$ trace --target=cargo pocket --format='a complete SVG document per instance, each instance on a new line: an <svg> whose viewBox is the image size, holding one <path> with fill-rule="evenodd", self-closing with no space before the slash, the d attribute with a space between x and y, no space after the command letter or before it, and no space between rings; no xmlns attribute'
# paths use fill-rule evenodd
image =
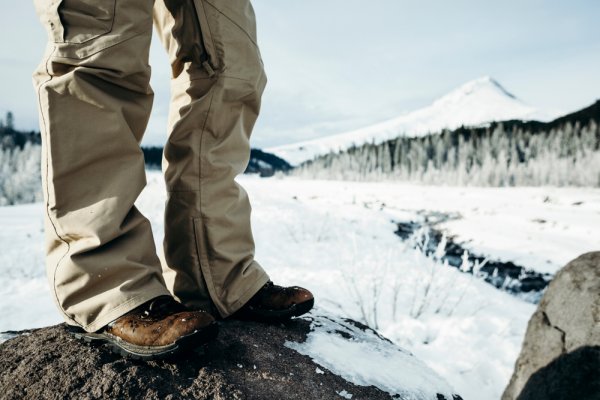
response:
<svg viewBox="0 0 600 400"><path fill-rule="evenodd" d="M193 0L199 12L199 17L208 53L212 52L216 60L214 60L222 76L244 80L254 84L262 79L263 74L263 63L256 40L256 30L255 13L249 0ZM255 90L253 87L248 90ZM240 98L245 96L240 94Z"/></svg>
<svg viewBox="0 0 600 400"><path fill-rule="evenodd" d="M63 41L66 43L73 43L77 44L84 43L99 37L111 31L113 26L115 14L116 0L62 0L58 8L59 19L62 23L63 29Z"/></svg>
<svg viewBox="0 0 600 400"><path fill-rule="evenodd" d="M116 0L34 0L34 5L43 25L45 26L51 41L55 43L63 43L82 44L91 41L112 31L115 15Z"/></svg>

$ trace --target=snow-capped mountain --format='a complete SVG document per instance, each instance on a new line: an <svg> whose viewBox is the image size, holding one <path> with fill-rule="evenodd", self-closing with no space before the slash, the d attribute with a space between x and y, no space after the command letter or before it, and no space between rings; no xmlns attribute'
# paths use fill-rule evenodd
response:
<svg viewBox="0 0 600 400"><path fill-rule="evenodd" d="M352 131L316 139L268 148L264 149L295 165L319 155L341 150L368 142L378 143L402 135L417 136L448 129L455 129L462 125L475 126L495 121L515 119L549 121L559 116L553 113L542 111L525 103L510 93L491 77L487 76L468 82L435 101L429 106L371 126Z"/></svg>

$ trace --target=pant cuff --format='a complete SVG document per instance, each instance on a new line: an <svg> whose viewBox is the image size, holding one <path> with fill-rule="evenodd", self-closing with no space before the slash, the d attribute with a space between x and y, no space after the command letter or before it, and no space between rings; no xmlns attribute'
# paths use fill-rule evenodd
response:
<svg viewBox="0 0 600 400"><path fill-rule="evenodd" d="M169 291L164 286L157 283L157 284L134 297L127 300L123 303L107 312L103 312L98 318L89 324L81 327L88 332L96 332L111 322L148 301L163 295L171 295Z"/></svg>
<svg viewBox="0 0 600 400"><path fill-rule="evenodd" d="M270 279L268 275L265 272L260 278L255 281L253 285L248 288L239 298L237 301L232 304L226 309L222 309L218 307L219 312L222 318L225 318L233 314L241 308L263 287Z"/></svg>

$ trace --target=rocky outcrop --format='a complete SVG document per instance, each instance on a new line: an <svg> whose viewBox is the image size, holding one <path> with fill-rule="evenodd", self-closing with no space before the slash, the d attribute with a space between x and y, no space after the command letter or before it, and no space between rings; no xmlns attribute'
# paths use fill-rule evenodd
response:
<svg viewBox="0 0 600 400"><path fill-rule="evenodd" d="M516 364L514 373L508 386L503 395L502 400L565 399L600 399L600 382L598 378L600 369L600 252L591 252L583 255L572 261L559 271L547 289L536 311L530 319L522 349Z"/></svg>
<svg viewBox="0 0 600 400"><path fill-rule="evenodd" d="M421 399L425 400L458 399L444 381L409 353L395 346L372 330L353 321L315 315L282 324L272 325L248 322L230 321L222 322L218 339L205 348L196 351L177 360L146 362L124 359L101 347L93 347L78 342L60 325L25 332L0 344L0 399L129 399L374 399ZM397 371L376 371L369 367L369 362L381 365L379 356L400 366ZM347 365L339 365L335 345L345 352ZM324 341L333 347L320 352L319 344ZM404 379L409 379L403 387L393 387ZM386 380L377 375L393 376Z"/></svg>

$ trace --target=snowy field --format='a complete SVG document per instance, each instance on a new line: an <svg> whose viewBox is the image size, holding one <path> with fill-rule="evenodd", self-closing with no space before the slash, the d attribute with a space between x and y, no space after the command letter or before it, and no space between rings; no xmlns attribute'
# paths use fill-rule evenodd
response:
<svg viewBox="0 0 600 400"><path fill-rule="evenodd" d="M256 257L277 284L296 284L309 287L317 296L317 310L363 321L414 354L442 376L467 400L498 399L508 381L521 345L527 322L535 307L468 275L443 265L433 256L427 257L409 242L403 242L394 234L395 222L421 219L435 211L452 217L435 227L446 231L475 252L551 273L580 253L600 249L600 189L550 188L442 188L384 182L375 183L301 180L296 178L262 178L244 175L238 179L249 193L253 208L252 218L256 245ZM0 332L38 327L61 322L46 285L43 252L43 205L38 204L0 207L0 303ZM165 196L160 171L149 171L148 186L138 201L139 208L152 222L157 248L161 248L163 228L162 212Z"/></svg>

